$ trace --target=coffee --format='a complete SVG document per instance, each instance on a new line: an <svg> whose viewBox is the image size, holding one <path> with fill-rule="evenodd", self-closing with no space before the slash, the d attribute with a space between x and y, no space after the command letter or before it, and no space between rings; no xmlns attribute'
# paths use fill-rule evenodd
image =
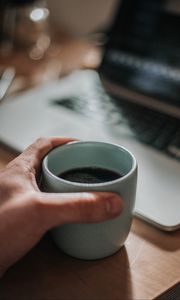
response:
<svg viewBox="0 0 180 300"><path fill-rule="evenodd" d="M84 167L80 168L77 168L71 169L59 174L58 177L63 179L67 181L80 183L91 184L103 183L111 181L118 179L124 175L121 175L121 174L111 170L105 168L95 167Z"/></svg>

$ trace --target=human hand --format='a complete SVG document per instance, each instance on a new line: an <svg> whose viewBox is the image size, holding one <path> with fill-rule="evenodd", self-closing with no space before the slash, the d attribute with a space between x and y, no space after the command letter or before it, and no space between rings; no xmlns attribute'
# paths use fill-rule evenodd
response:
<svg viewBox="0 0 180 300"><path fill-rule="evenodd" d="M113 193L98 192L72 193L44 193L40 191L37 182L43 157L52 149L55 147L72 141L72 139L62 138L40 138L20 155L6 166L6 168L0 172L0 239L1 243L0 248L0 278L8 268L28 252L41 238L48 230L58 225L69 223L100 222L114 217L121 213L123 205L122 200L119 196Z"/></svg>

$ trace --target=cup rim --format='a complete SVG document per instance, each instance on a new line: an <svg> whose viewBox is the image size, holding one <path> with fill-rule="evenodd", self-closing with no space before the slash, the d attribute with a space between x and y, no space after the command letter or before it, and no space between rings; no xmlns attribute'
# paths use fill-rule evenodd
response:
<svg viewBox="0 0 180 300"><path fill-rule="evenodd" d="M58 182L62 182L66 184L66 185L80 187L89 187L93 188L103 186L108 186L113 183L115 184L116 183L121 182L125 180L134 173L134 172L137 168L137 162L135 156L128 150L124 147L118 144L108 142L94 141L74 141L66 144L60 145L52 149L44 158L42 164L42 168L44 173L48 174L48 176L49 176ZM85 183L81 183L68 181L64 179L57 176L50 171L47 165L47 161L48 157L49 154L55 151L59 148L65 147L69 147L78 144L93 144L102 144L112 146L119 149L119 148L125 152L129 154L129 155L132 159L132 166L129 172L125 175L119 178L114 180L101 183L95 183L91 184Z"/></svg>

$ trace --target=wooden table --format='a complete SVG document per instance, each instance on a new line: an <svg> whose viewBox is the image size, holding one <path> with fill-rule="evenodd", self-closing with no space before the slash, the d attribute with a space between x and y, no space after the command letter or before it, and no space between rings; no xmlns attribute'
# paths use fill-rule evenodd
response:
<svg viewBox="0 0 180 300"><path fill-rule="evenodd" d="M172 233L165 233L153 227L138 219L134 218L130 233L124 247L116 254L106 259L94 261L83 261L69 257L59 251L53 243L48 233L37 246L7 272L0 283L0 300L80 300L121 300L136 299L141 300L154 299L169 289L177 285L180 279L180 230ZM96 61L98 55L88 46L80 42L73 44L69 43L69 55L72 57L71 53L80 53L85 60L79 62L81 67L91 62L90 66L93 66L93 52ZM0 168L2 168L16 155L4 148L0 146ZM65 65L65 57L69 62L68 50L61 58ZM77 68L77 59L74 65Z"/></svg>

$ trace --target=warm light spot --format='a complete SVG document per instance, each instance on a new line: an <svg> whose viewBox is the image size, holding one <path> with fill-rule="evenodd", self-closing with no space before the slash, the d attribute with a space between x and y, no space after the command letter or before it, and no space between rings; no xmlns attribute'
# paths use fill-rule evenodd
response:
<svg viewBox="0 0 180 300"><path fill-rule="evenodd" d="M49 12L48 9L39 8L35 8L30 14L30 17L32 21L36 22L40 21L44 19L48 16Z"/></svg>

